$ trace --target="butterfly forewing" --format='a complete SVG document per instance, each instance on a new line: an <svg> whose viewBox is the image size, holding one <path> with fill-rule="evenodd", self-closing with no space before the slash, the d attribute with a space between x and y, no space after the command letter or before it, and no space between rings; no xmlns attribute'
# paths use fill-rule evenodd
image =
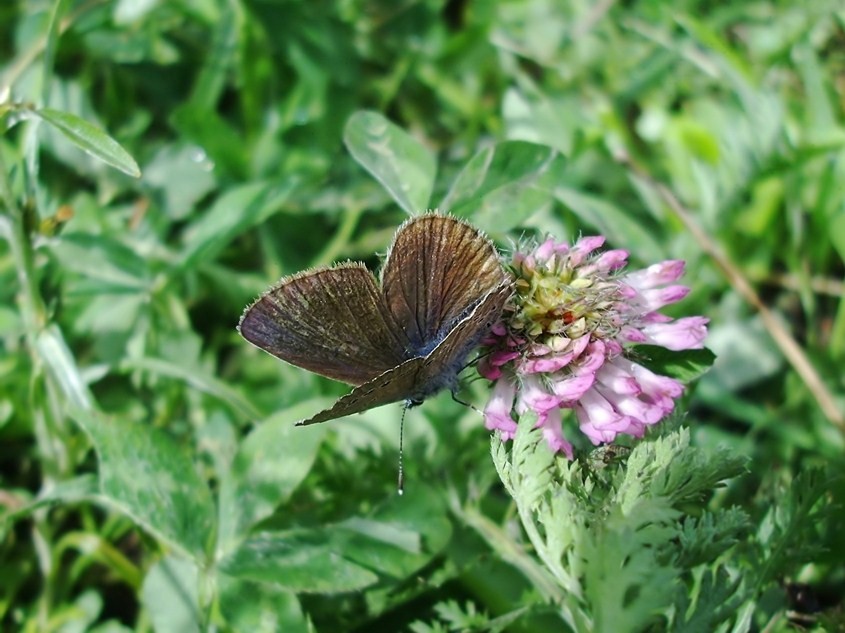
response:
<svg viewBox="0 0 845 633"><path fill-rule="evenodd" d="M468 314L477 303L508 280L493 244L475 228L457 219L429 213L409 220L401 226L389 251L382 274L382 290L389 309L414 346L425 353L431 351L457 322Z"/></svg>
<svg viewBox="0 0 845 633"><path fill-rule="evenodd" d="M388 310L372 274L361 264L345 264L336 267L317 269L282 279L246 310L239 325L240 333L254 345L287 362L324 376L354 385L360 385L399 365L405 360L408 341Z"/></svg>

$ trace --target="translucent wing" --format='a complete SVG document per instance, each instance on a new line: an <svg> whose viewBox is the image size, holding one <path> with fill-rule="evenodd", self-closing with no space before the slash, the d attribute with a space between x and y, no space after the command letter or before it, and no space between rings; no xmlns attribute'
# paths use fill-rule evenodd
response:
<svg viewBox="0 0 845 633"><path fill-rule="evenodd" d="M481 300L508 280L493 244L475 228L455 218L433 214L428 214L410 219L399 228L382 271L382 289L387 306L410 341L415 352L422 355L431 351L457 322L466 316Z"/></svg>
<svg viewBox="0 0 845 633"><path fill-rule="evenodd" d="M307 419L297 422L297 426L309 425L330 420L365 411L383 405L408 399L415 388L417 377L425 359L418 357L404 362L396 367L355 388L349 393L337 400L331 408L322 411Z"/></svg>
<svg viewBox="0 0 845 633"><path fill-rule="evenodd" d="M353 385L365 383L402 363L409 343L386 306L373 276L363 264L349 263L335 267L310 270L281 280L246 310L239 325L239 331L249 342L283 360L318 374Z"/></svg>

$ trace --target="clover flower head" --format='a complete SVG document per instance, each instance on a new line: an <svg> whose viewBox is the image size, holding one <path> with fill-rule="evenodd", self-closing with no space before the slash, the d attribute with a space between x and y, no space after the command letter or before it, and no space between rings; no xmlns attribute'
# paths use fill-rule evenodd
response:
<svg viewBox="0 0 845 633"><path fill-rule="evenodd" d="M562 434L562 412L573 409L581 431L596 445L613 441L621 433L641 438L647 426L655 424L671 412L684 387L677 380L656 374L635 361L630 348L637 344L652 344L676 351L703 347L708 319L696 316L673 320L658 310L687 296L689 288L675 283L684 273L684 261L667 260L641 270L625 271L628 254L625 250L597 251L606 241L600 236L582 237L572 246L549 239L531 248L515 252L510 265L515 281L515 294L501 321L495 325L483 343L489 349L478 365L479 374L495 382L491 397L484 410L486 428L499 430L502 439L513 439L517 425L515 417L532 410L551 449L573 457L573 447Z"/></svg>

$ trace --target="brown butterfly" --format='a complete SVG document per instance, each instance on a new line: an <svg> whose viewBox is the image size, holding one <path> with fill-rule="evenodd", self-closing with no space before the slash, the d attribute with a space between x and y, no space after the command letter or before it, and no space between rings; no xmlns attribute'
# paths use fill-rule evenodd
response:
<svg viewBox="0 0 845 633"><path fill-rule="evenodd" d="M354 385L352 391L335 402L333 406L297 423L302 426L330 420L401 400L411 407L443 388L456 389L458 375L468 355L497 320L512 292L512 280L503 268L493 243L470 224L449 216L431 213L408 219L396 232L378 281L362 263L351 262L302 272L282 279L247 308L239 324L239 332L252 344L283 360L323 376Z"/></svg>

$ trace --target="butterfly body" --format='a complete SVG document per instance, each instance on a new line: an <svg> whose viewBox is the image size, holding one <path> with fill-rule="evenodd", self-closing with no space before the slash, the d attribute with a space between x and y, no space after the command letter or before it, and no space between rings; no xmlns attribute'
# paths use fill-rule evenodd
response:
<svg viewBox="0 0 845 633"><path fill-rule="evenodd" d="M458 219L433 213L409 219L397 230L378 281L362 263L348 263L306 271L280 280L245 311L238 329L248 341L278 358L321 375L353 385L354 389L329 408L298 424L314 424L404 399L411 406L444 388L454 389L465 359L498 318L512 291L510 278L502 268L494 245L476 229Z"/></svg>

